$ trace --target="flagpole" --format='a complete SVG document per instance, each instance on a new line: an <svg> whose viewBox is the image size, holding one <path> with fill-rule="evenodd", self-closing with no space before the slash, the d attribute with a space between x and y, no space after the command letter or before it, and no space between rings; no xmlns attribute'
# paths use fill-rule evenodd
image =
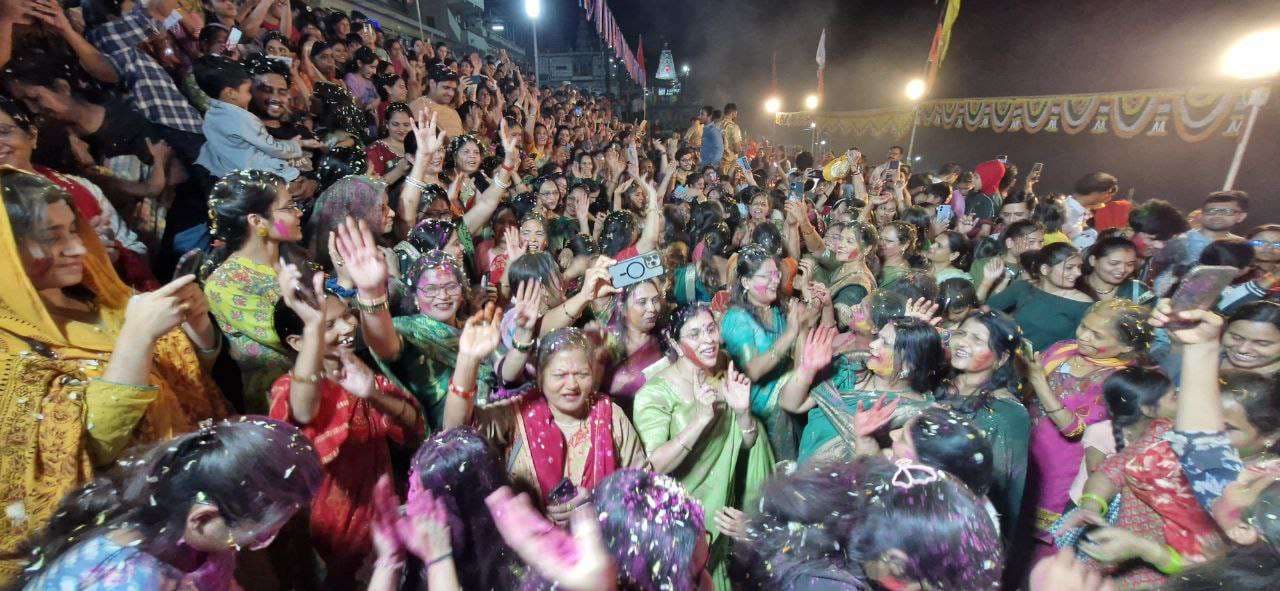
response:
<svg viewBox="0 0 1280 591"><path fill-rule="evenodd" d="M1269 99L1269 90L1266 86L1253 89L1250 93L1249 98L1251 109L1230 165L1222 190L1228 191L1232 189L1250 139L1260 109Z"/></svg>

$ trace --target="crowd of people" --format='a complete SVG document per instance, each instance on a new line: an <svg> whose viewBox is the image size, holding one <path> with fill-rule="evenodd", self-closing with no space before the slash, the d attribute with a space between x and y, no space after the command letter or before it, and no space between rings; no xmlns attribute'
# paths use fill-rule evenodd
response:
<svg viewBox="0 0 1280 591"><path fill-rule="evenodd" d="M688 128L660 129L611 98L568 86L541 87L504 51L488 54L388 34L366 14L311 8L300 0L19 1L0 8L0 260L12 285L0 291L0 587L20 589L423 589L716 590L741 589L955 590L1266 589L1280 568L1280 280L1280 224L1248 225L1250 197L1238 191L1212 193L1191 213L1158 199L1130 202L1110 173L1090 171L1060 194L1039 189L1042 162L1020 168L1007 157L919 172L896 146L881 160L854 148L821 156L752 138L737 122L737 106L704 107Z"/></svg>

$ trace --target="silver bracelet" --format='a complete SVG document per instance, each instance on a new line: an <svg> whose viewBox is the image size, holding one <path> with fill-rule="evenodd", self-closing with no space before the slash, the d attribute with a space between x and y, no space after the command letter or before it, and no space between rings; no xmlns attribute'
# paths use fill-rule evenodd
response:
<svg viewBox="0 0 1280 591"><path fill-rule="evenodd" d="M412 177L406 176L405 179L405 183L420 190L420 191L424 191L428 189L428 185L425 183Z"/></svg>
<svg viewBox="0 0 1280 591"><path fill-rule="evenodd" d="M500 190L505 190L509 189L512 185L511 183L504 184L497 175L493 179L493 184L497 186Z"/></svg>

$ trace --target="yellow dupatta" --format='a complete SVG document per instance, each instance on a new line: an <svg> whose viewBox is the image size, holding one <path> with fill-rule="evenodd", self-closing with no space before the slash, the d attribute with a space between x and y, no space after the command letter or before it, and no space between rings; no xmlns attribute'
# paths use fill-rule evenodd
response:
<svg viewBox="0 0 1280 591"><path fill-rule="evenodd" d="M123 446L162 440L195 429L200 419L225 417L227 411L223 398L201 367L192 345L177 328L157 341L148 388L96 381L109 361L131 292L116 274L92 227L78 219L75 228L85 247L83 286L93 293L99 312L99 322L60 321L51 314L25 272L6 208L0 206L0 274L8 284L0 292L0 503L8 517L0 520L0 587L12 581L22 566L21 543L45 525L64 495L91 479L94 465L109 463ZM28 174L9 167L0 167L0 175Z"/></svg>

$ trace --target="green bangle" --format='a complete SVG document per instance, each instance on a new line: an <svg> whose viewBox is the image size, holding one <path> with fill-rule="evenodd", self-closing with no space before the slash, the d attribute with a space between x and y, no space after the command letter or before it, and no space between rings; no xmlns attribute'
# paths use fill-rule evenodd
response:
<svg viewBox="0 0 1280 591"><path fill-rule="evenodd" d="M438 563L448 559L452 558L452 553L453 552L449 551L427 562L424 566L428 568Z"/></svg>
<svg viewBox="0 0 1280 591"><path fill-rule="evenodd" d="M1164 546L1169 554L1168 560L1164 565L1155 565L1159 571L1170 576L1178 574L1185 568L1185 562L1182 556L1176 550L1169 546Z"/></svg>
<svg viewBox="0 0 1280 591"><path fill-rule="evenodd" d="M1109 505L1108 501L1099 495L1092 493L1086 493L1081 496L1081 504L1085 501L1092 501L1098 505L1099 509L1098 513L1104 515L1108 512Z"/></svg>

